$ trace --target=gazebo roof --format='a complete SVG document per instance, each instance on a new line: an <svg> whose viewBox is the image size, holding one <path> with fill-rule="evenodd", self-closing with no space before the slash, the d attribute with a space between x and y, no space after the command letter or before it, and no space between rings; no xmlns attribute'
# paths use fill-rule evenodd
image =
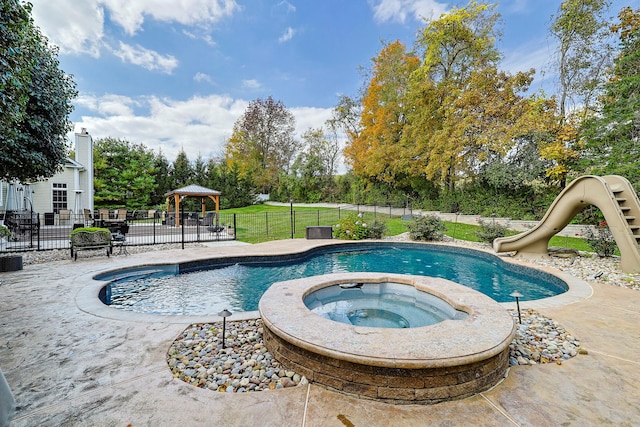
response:
<svg viewBox="0 0 640 427"><path fill-rule="evenodd" d="M222 192L215 190L209 189L201 186L195 185L190 185L185 187L184 187L167 192L164 196L167 197L174 195L197 196L220 196Z"/></svg>

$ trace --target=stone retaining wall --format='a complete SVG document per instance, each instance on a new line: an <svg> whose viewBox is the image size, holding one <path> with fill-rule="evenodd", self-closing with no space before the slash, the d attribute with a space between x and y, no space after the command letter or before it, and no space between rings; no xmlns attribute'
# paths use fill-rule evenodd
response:
<svg viewBox="0 0 640 427"><path fill-rule="evenodd" d="M265 345L278 361L287 368L306 376L310 381L338 391L364 398L379 400L395 404L432 404L467 397L491 388L504 377L509 365L509 348L488 359L453 367L412 369L402 367L392 368L363 365L316 354L284 341L265 327L263 336Z"/></svg>

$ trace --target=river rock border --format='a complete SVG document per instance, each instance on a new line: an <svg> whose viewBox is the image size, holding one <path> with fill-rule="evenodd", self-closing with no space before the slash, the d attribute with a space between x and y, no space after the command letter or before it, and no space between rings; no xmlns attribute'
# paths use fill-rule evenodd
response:
<svg viewBox="0 0 640 427"><path fill-rule="evenodd" d="M298 373L283 368L266 349L263 342L263 328L261 319L226 322L226 348L222 350L222 322L195 324L186 328L172 344L167 355L168 364L174 377L194 386L220 392L240 393L273 390L307 383L306 378ZM522 324L518 326L515 338L510 345L509 360L511 366L520 365L533 365L549 363L561 364L565 361L580 354L586 354L586 350L581 349L579 340L571 334L559 323L533 310L522 311ZM513 311L512 315L517 323L517 312Z"/></svg>

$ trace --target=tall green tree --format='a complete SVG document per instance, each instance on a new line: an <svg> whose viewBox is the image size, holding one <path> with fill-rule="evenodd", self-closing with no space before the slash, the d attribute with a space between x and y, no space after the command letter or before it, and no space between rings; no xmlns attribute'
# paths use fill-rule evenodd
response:
<svg viewBox="0 0 640 427"><path fill-rule="evenodd" d="M558 72L558 104L560 119L564 120L568 114L569 102L582 105L580 109L588 111L595 98L599 85L606 70L610 63L612 49L609 43L608 30L609 23L605 15L611 3L611 0L565 0L560 4L557 15L553 19L550 29L550 34L558 41L555 62Z"/></svg>
<svg viewBox="0 0 640 427"><path fill-rule="evenodd" d="M206 173L206 186L221 192L220 203L220 209L227 209L248 206L254 204L256 200L255 191L255 186L249 177L240 173L237 165L229 166L226 162L210 159L207 164Z"/></svg>
<svg viewBox="0 0 640 427"><path fill-rule="evenodd" d="M31 7L29 3L23 4L17 0L5 0L0 3L0 128L0 179L27 181L51 176L59 170L68 152L65 137L71 126L68 117L73 108L71 103L77 94L72 77L60 69L56 48L50 46L31 17Z"/></svg>
<svg viewBox="0 0 640 427"><path fill-rule="evenodd" d="M193 170L194 174L193 179L194 183L198 185L204 185L206 177L206 171L207 165L203 158L201 153L199 152L193 165Z"/></svg>
<svg viewBox="0 0 640 427"><path fill-rule="evenodd" d="M615 59L611 77L604 87L604 93L601 99L601 107L598 114L588 121L585 127L585 144L584 157L589 172L600 174L619 174L625 176L635 186L636 190L640 190L640 9L633 10L627 6L619 14L619 23L611 28L619 35L620 45L619 53Z"/></svg>
<svg viewBox="0 0 640 427"><path fill-rule="evenodd" d="M172 185L174 189L180 188L189 185L196 184L194 177L194 170L184 150L181 149L173 163L171 177Z"/></svg>
<svg viewBox="0 0 640 427"><path fill-rule="evenodd" d="M151 206L157 206L162 205L167 201L164 195L174 189L172 179L171 181L172 170L172 166L167 159L161 149L154 155L154 181L157 186L154 192L151 196Z"/></svg>
<svg viewBox="0 0 640 427"><path fill-rule="evenodd" d="M94 144L94 186L95 192L94 199L96 207L138 209L151 207L151 197L155 192L157 185L154 179L156 158L153 152L142 144L133 144L125 139L108 138L97 139Z"/></svg>
<svg viewBox="0 0 640 427"><path fill-rule="evenodd" d="M339 148L336 141L329 138L322 128L315 129L309 128L302 136L303 149L294 162L291 175L287 181L285 197L293 197L295 201L316 202L324 200L326 195L333 192L335 167Z"/></svg>
<svg viewBox="0 0 640 427"><path fill-rule="evenodd" d="M282 102L269 97L265 99L257 99L251 102L241 117L235 122L232 134L225 146L225 158L231 168L236 164L241 174L251 177L262 192L268 193L272 189L278 187L278 182L281 175L288 173L292 162L299 149L299 143L295 138L295 118Z"/></svg>

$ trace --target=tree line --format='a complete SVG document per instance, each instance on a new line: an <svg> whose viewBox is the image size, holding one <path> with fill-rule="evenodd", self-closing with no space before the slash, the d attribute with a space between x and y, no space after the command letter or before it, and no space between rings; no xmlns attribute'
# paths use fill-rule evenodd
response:
<svg viewBox="0 0 640 427"><path fill-rule="evenodd" d="M308 202L326 201L356 203L407 204L426 209L538 219L555 196L571 179L583 174L621 174L640 190L640 10L624 7L614 19L608 17L611 0L563 0L551 21L549 34L557 48L549 66L557 77L557 93L551 97L542 91L528 93L535 77L535 70L511 73L501 68L502 53L497 49L500 17L494 4L472 2L426 23L410 49L399 41L385 42L366 70L361 92L354 96L340 96L330 119L320 128L307 130L299 139L294 136L295 118L282 102L271 98L253 100L236 123L219 159L188 159L183 150L172 163L161 153L125 140L106 138L97 141L94 148L96 207L156 208L165 203L164 193L189 184L199 184L223 192L222 207L243 206L254 202L256 193L269 193L272 200ZM53 176L68 153L64 138L71 125L68 118L76 92L74 79L59 68L57 53L33 23L30 4L7 0L0 7L0 119L3 129L0 139L0 179L25 181ZM343 144L348 173L336 175Z"/></svg>
<svg viewBox="0 0 640 427"><path fill-rule="evenodd" d="M100 164L106 141L99 141L96 148L96 203L161 203L163 192L194 182L222 191L228 207L251 203L256 193L268 193L271 199L283 201L406 204L427 209L538 219L567 182L582 174L621 174L640 190L640 11L624 7L613 22L605 16L611 3L606 0L564 0L552 20L550 34L558 43L552 65L557 71L558 93L550 97L541 90L529 94L536 70L511 73L500 68L503 55L497 48L499 15L495 5L473 2L429 22L419 33L411 50L399 41L385 42L367 70L360 95L339 97L331 118L319 129L308 129L299 140L295 136L295 118L282 102L270 98L253 100L235 124L221 159L204 162L200 156L191 163L182 151L173 163L138 146L130 144L129 149L139 154L122 156L104 168ZM335 174L341 153L341 140L345 140L344 157L350 170L344 175ZM137 172L107 176L118 164ZM125 202L127 192L136 193L136 202ZM111 184L122 180L122 187Z"/></svg>
<svg viewBox="0 0 640 427"><path fill-rule="evenodd" d="M341 110L347 110L349 132L345 155L355 175L383 193L392 194L399 191L419 200L422 206L437 209L462 208L465 212L539 218L550 201L568 181L582 174L620 174L630 180L636 189L640 189L640 110L639 106L640 84L640 11L624 7L613 22L605 18L610 2L603 0L564 0L552 20L549 35L557 41L557 51L550 66L557 71L558 94L549 96L542 91L527 94L535 75L535 70L512 74L499 68L503 56L495 45L500 36L495 5L472 2L428 23L418 36L412 49L397 41L384 44L378 56L374 58L361 95L355 99L342 99Z"/></svg>

